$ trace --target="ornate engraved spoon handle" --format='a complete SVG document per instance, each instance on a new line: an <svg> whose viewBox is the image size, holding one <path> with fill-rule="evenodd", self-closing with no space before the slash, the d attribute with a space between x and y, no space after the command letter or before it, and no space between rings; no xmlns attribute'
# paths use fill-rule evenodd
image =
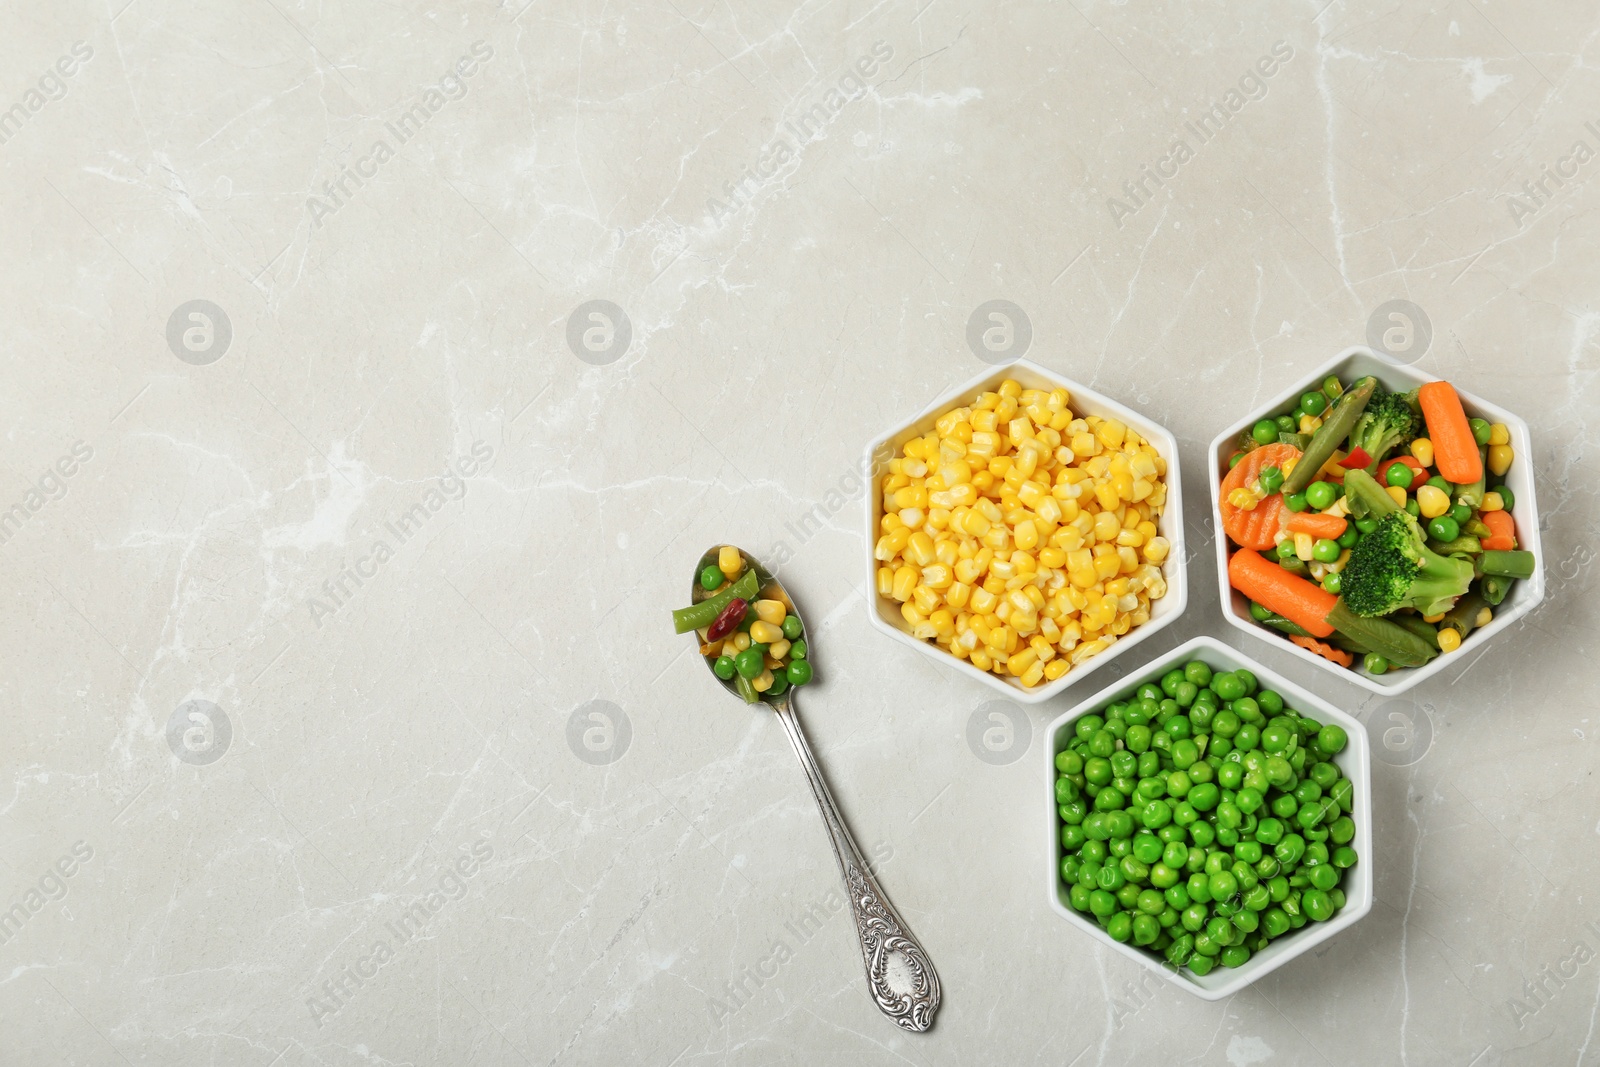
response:
<svg viewBox="0 0 1600 1067"><path fill-rule="evenodd" d="M871 994L878 1007L899 1026L913 1032L924 1032L931 1026L941 998L940 982L924 950L900 919L865 862L837 808L790 702L786 701L773 709L796 751L822 815L849 897ZM899 964L891 976L891 964L897 959Z"/></svg>

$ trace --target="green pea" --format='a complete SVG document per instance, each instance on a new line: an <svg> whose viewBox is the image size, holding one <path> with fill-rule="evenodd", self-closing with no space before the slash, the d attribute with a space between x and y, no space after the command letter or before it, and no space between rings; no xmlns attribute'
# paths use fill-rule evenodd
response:
<svg viewBox="0 0 1600 1067"><path fill-rule="evenodd" d="M1387 672L1390 667L1388 660L1380 654L1374 652L1366 654L1363 658L1363 667L1369 674L1381 675Z"/></svg>
<svg viewBox="0 0 1600 1067"><path fill-rule="evenodd" d="M1208 686L1213 678L1213 672L1209 665L1201 661L1193 660L1184 665L1184 671L1186 678L1191 682L1202 689Z"/></svg>
<svg viewBox="0 0 1600 1067"><path fill-rule="evenodd" d="M1252 427L1251 435L1257 444L1264 445L1276 443L1279 432L1279 428L1276 422L1270 419L1262 419Z"/></svg>
<svg viewBox="0 0 1600 1067"><path fill-rule="evenodd" d="M813 672L811 664L803 660L797 660L789 663L786 670L787 680L791 686L799 686L807 684L812 680Z"/></svg>
<svg viewBox="0 0 1600 1067"><path fill-rule="evenodd" d="M1162 857L1163 845L1154 834L1141 832L1132 839L1132 854L1135 859L1147 865L1155 862Z"/></svg>
<svg viewBox="0 0 1600 1067"><path fill-rule="evenodd" d="M1515 500L1513 493L1509 486L1503 484L1495 487L1493 491L1498 493L1501 497L1503 502L1503 509L1509 512L1514 508Z"/></svg>
<svg viewBox="0 0 1600 1067"><path fill-rule="evenodd" d="M1320 889L1309 889L1302 895L1302 908L1305 914L1314 921L1321 922L1331 918L1335 910L1331 900L1326 892Z"/></svg>
<svg viewBox="0 0 1600 1067"><path fill-rule="evenodd" d="M1492 433L1492 425L1482 418L1470 418L1469 423L1475 442L1480 445L1488 445Z"/></svg>
<svg viewBox="0 0 1600 1067"><path fill-rule="evenodd" d="M1212 688L1221 700L1230 701L1246 694L1243 680L1233 672L1226 672L1215 676L1212 682Z"/></svg>
<svg viewBox="0 0 1600 1067"><path fill-rule="evenodd" d="M1331 539L1323 538L1315 540L1312 550L1313 559L1319 562L1330 563L1337 561L1342 550L1337 541Z"/></svg>
<svg viewBox="0 0 1600 1067"><path fill-rule="evenodd" d="M1428 535L1436 540L1448 542L1453 540L1460 535L1460 526L1455 520L1447 515L1442 515L1432 519L1427 525Z"/></svg>
<svg viewBox="0 0 1600 1067"><path fill-rule="evenodd" d="M1354 849L1347 846L1341 846L1335 849L1331 857L1331 862L1336 868L1345 869L1357 863L1357 854Z"/></svg>
<svg viewBox="0 0 1600 1067"><path fill-rule="evenodd" d="M788 656L791 661L800 660L805 660L807 657L807 648L805 640L795 640L791 645Z"/></svg>
<svg viewBox="0 0 1600 1067"><path fill-rule="evenodd" d="M1155 918L1148 914L1139 914L1134 916L1131 923L1132 939L1136 945L1145 946L1151 945L1161 933L1160 925Z"/></svg>
<svg viewBox="0 0 1600 1067"><path fill-rule="evenodd" d="M763 695L765 697L775 697L783 695L790 686L787 677L786 672L775 672L773 680L771 685Z"/></svg>
<svg viewBox="0 0 1600 1067"><path fill-rule="evenodd" d="M1097 889L1090 894L1089 906L1092 913L1101 918L1108 918L1117 911L1117 899L1108 891Z"/></svg>
<svg viewBox="0 0 1600 1067"><path fill-rule="evenodd" d="M747 679L753 679L761 675L765 668L764 653L758 646L752 646L737 654L734 658L734 664L738 674Z"/></svg>
<svg viewBox="0 0 1600 1067"><path fill-rule="evenodd" d="M1411 467L1404 463L1394 462L1389 465L1384 477L1385 484L1403 489L1411 488L1415 475Z"/></svg>
<svg viewBox="0 0 1600 1067"><path fill-rule="evenodd" d="M717 565L711 564L703 569L699 577L700 583L703 589L710 591L718 589L725 580L725 576Z"/></svg>
<svg viewBox="0 0 1600 1067"><path fill-rule="evenodd" d="M1328 403L1328 396L1319 390L1303 394L1300 400L1300 409L1310 416L1319 416L1326 410Z"/></svg>
<svg viewBox="0 0 1600 1067"><path fill-rule="evenodd" d="M1330 482L1323 480L1311 482L1305 490L1307 503L1310 507L1320 511L1332 506L1339 494L1339 490Z"/></svg>
<svg viewBox="0 0 1600 1067"><path fill-rule="evenodd" d="M1236 452L1229 458L1228 466L1231 471L1240 461L1244 457L1244 452Z"/></svg>
<svg viewBox="0 0 1600 1067"><path fill-rule="evenodd" d="M1280 468L1270 465L1262 468L1258 475L1258 479L1262 492L1268 495L1277 493L1283 484L1284 474Z"/></svg>
<svg viewBox="0 0 1600 1067"><path fill-rule="evenodd" d="M1331 890L1338 885L1340 877L1339 868L1329 863L1322 863L1309 868L1308 877L1313 887L1323 891Z"/></svg>
<svg viewBox="0 0 1600 1067"><path fill-rule="evenodd" d="M1446 514L1460 525L1467 523L1472 518L1473 510L1470 506L1463 504L1456 504L1451 506L1449 510Z"/></svg>
<svg viewBox="0 0 1600 1067"><path fill-rule="evenodd" d="M1069 750L1064 750L1056 755L1055 764L1058 771L1064 774L1079 774L1083 772L1084 766L1084 758L1079 754Z"/></svg>
<svg viewBox="0 0 1600 1067"><path fill-rule="evenodd" d="M1269 907L1262 913L1262 925L1269 937L1274 938L1281 936L1290 929L1290 923L1287 915L1279 907Z"/></svg>
<svg viewBox="0 0 1600 1067"><path fill-rule="evenodd" d="M1336 399L1342 395L1344 391L1344 386L1336 376L1330 375L1323 382L1321 388L1325 395L1331 399Z"/></svg>
<svg viewBox="0 0 1600 1067"><path fill-rule="evenodd" d="M1202 978L1214 968L1214 961L1207 956L1195 954L1190 956L1187 964L1191 971Z"/></svg>
<svg viewBox="0 0 1600 1067"><path fill-rule="evenodd" d="M1274 421L1280 433L1291 433L1296 431L1298 424L1295 418L1286 414L1275 417Z"/></svg>
<svg viewBox="0 0 1600 1067"><path fill-rule="evenodd" d="M1361 536L1358 530L1354 527L1347 524L1345 531L1336 539L1341 548L1347 549L1353 548Z"/></svg>
<svg viewBox="0 0 1600 1067"><path fill-rule="evenodd" d="M1280 560L1286 560L1294 557L1296 553L1296 548L1293 537L1286 539L1278 544L1274 551L1276 558Z"/></svg>
<svg viewBox="0 0 1600 1067"><path fill-rule="evenodd" d="M1191 682L1186 680L1179 684L1174 699L1180 708L1187 708L1193 705L1200 689Z"/></svg>
<svg viewBox="0 0 1600 1067"><path fill-rule="evenodd" d="M731 680L737 672L734 659L728 655L717 656L713 664L713 670L716 676L724 680Z"/></svg>
<svg viewBox="0 0 1600 1067"><path fill-rule="evenodd" d="M800 637L803 629L800 619L792 614L787 614L783 620L781 626L784 637L792 642Z"/></svg>
<svg viewBox="0 0 1600 1067"><path fill-rule="evenodd" d="M1330 826L1330 836L1336 845L1344 845L1353 839L1355 828L1354 821L1347 816L1340 815Z"/></svg>
<svg viewBox="0 0 1600 1067"><path fill-rule="evenodd" d="M1201 849L1208 848L1216 839L1216 831L1209 823L1201 822L1195 822L1189 828L1189 833L1196 847ZM1192 850L1191 858L1195 855Z"/></svg>
<svg viewBox="0 0 1600 1067"><path fill-rule="evenodd" d="M1378 520L1370 518L1355 519L1354 524L1359 534L1365 535L1373 532L1378 527Z"/></svg>
<svg viewBox="0 0 1600 1067"><path fill-rule="evenodd" d="M1284 500L1285 506L1292 512L1304 512L1308 505L1308 501L1305 492L1303 491L1285 495Z"/></svg>

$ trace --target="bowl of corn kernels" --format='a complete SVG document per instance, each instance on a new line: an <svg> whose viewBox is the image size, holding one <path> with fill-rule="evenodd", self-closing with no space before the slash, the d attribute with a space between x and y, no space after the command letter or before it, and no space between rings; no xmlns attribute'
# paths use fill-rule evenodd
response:
<svg viewBox="0 0 1600 1067"><path fill-rule="evenodd" d="M1161 425L1107 397L1027 360L989 371L954 390L868 446L867 547L873 626L1026 704L1045 701L1175 620L1186 605L1181 487L1176 441Z"/></svg>

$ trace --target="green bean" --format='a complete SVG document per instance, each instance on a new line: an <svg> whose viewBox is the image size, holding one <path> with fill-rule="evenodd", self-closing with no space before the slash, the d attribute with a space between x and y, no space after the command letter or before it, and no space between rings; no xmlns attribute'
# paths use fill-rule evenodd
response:
<svg viewBox="0 0 1600 1067"><path fill-rule="evenodd" d="M1282 490L1287 494L1300 492L1309 485L1340 444L1346 440L1377 386L1377 380L1369 376L1360 380L1335 403L1311 438L1293 472L1286 479Z"/></svg>
<svg viewBox="0 0 1600 1067"><path fill-rule="evenodd" d="M1487 550L1478 557L1477 566L1481 574L1523 579L1529 578L1533 575L1536 563L1534 553L1523 550Z"/></svg>
<svg viewBox="0 0 1600 1067"><path fill-rule="evenodd" d="M710 625L725 606L735 598L753 602L760 588L754 568L747 568L742 576L721 592L686 608L675 609L672 614L676 634L682 634Z"/></svg>
<svg viewBox="0 0 1600 1067"><path fill-rule="evenodd" d="M1392 664L1405 667L1419 667L1439 653L1424 639L1388 618L1380 617L1365 618L1352 613L1340 599L1327 615L1326 621L1341 633L1361 643L1383 656Z"/></svg>

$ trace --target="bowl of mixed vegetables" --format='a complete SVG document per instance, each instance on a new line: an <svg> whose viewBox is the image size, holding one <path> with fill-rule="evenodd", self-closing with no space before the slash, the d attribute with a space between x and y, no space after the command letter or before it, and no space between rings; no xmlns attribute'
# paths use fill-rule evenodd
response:
<svg viewBox="0 0 1600 1067"><path fill-rule="evenodd" d="M1222 601L1228 622L1378 693L1402 692L1478 648L1533 609L1545 595L1528 428L1511 413L1410 367L1396 366L1366 348L1352 348L1213 441L1210 474Z"/></svg>
<svg viewBox="0 0 1600 1067"><path fill-rule="evenodd" d="M1026 703L1046 700L1177 619L1186 603L1181 487L1176 440L1163 426L1111 399L1025 359L991 371L958 387L868 446L866 573L873 592L868 618L878 630Z"/></svg>
<svg viewBox="0 0 1600 1067"><path fill-rule="evenodd" d="M1052 721L1045 735L1050 791L1050 906L1073 925L1202 999L1226 997L1352 925L1372 908L1373 890L1369 748L1366 733L1356 720L1242 654L1209 637L1199 636Z"/></svg>

